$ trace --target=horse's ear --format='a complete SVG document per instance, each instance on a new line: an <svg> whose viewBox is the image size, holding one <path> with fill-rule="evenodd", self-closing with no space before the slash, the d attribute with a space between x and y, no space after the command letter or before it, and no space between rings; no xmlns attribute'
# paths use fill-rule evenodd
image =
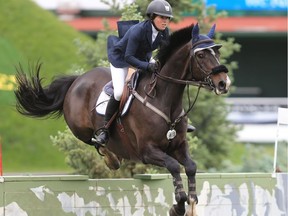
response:
<svg viewBox="0 0 288 216"><path fill-rule="evenodd" d="M197 42L199 35L199 27L198 23L193 27L192 32L192 40L195 41L196 40Z"/></svg>
<svg viewBox="0 0 288 216"><path fill-rule="evenodd" d="M212 39L214 36L215 32L216 24L214 24L207 35L208 37Z"/></svg>

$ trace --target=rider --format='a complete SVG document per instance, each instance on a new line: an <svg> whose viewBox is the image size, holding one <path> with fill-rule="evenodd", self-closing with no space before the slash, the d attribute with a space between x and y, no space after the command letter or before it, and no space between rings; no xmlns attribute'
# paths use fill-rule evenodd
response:
<svg viewBox="0 0 288 216"><path fill-rule="evenodd" d="M114 88L114 95L112 95L108 103L104 119L104 127L102 128L100 133L96 138L97 143L103 146L107 143L109 135L107 129L109 126L107 124L119 107L120 99L122 95L126 76L128 72L128 68L131 67L154 73L159 67L152 57L152 51L158 48L162 41L167 39L169 35L168 25L172 16L172 9L169 3L164 0L153 0L148 6L146 12L148 19L144 21L134 25L127 31L123 37L109 36L107 45L108 51L108 58L110 65L113 86Z"/></svg>
<svg viewBox="0 0 288 216"><path fill-rule="evenodd" d="M108 58L110 65L113 86L114 88L114 95L112 95L108 103L104 119L104 128L96 138L98 144L105 145L108 140L107 124L115 112L117 111L123 91L126 76L128 72L128 68L131 67L154 73L157 69L157 64L150 60L152 56L152 51L158 48L162 40L165 40L170 35L167 27L171 18L173 17L172 13L172 9L169 3L164 0L154 0L147 6L146 14L149 19L134 25L128 30L122 38L114 36L109 36L108 41Z"/></svg>

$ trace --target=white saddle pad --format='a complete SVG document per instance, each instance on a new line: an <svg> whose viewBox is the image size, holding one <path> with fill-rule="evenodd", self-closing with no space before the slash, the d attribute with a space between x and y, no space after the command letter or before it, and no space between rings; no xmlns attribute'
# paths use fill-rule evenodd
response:
<svg viewBox="0 0 288 216"><path fill-rule="evenodd" d="M110 98L109 94L108 96L104 91L102 91L96 103L96 112L101 115L105 115L106 110L108 102ZM129 108L133 98L133 95L130 95L126 103L125 104L121 114L121 116L125 115Z"/></svg>

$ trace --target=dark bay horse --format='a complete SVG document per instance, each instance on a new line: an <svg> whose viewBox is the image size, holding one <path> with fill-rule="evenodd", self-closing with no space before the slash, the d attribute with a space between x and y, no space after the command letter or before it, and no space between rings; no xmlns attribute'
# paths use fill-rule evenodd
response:
<svg viewBox="0 0 288 216"><path fill-rule="evenodd" d="M185 215L185 202L197 202L196 185L195 181L196 165L190 157L186 138L187 118L182 102L185 86L190 85L196 85L214 91L217 95L227 93L230 83L226 67L220 64L219 44L215 44L212 38L214 34L215 26L213 26L207 35L199 34L199 27L197 23L172 34L169 39L160 49L157 56L161 69L156 73L140 72L140 80L136 89L130 91L135 97L127 114L121 117L118 116L109 128L110 138L106 148L98 147L100 152L105 156L106 163L110 168L118 169L122 158L159 166L166 167L173 177L173 182L175 189L175 199L177 203L170 210L170 215ZM35 73L29 78L20 67L16 76L18 87L15 91L17 101L16 108L22 114L34 117L45 117L59 116L63 114L68 126L77 138L90 145L95 145L93 140L95 131L102 126L103 117L95 112L95 105L104 85L111 80L110 69L102 67L98 67L81 75L59 77L54 79L49 86L43 87L39 75L41 65L37 64ZM188 181L188 196L185 192L180 174L180 164L184 166Z"/></svg>

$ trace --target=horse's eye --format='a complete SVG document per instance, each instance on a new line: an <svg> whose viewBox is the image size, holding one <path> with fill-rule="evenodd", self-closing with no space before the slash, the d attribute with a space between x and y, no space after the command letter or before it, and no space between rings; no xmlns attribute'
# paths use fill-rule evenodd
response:
<svg viewBox="0 0 288 216"><path fill-rule="evenodd" d="M199 58L204 58L204 54L202 53L198 53L197 56Z"/></svg>

